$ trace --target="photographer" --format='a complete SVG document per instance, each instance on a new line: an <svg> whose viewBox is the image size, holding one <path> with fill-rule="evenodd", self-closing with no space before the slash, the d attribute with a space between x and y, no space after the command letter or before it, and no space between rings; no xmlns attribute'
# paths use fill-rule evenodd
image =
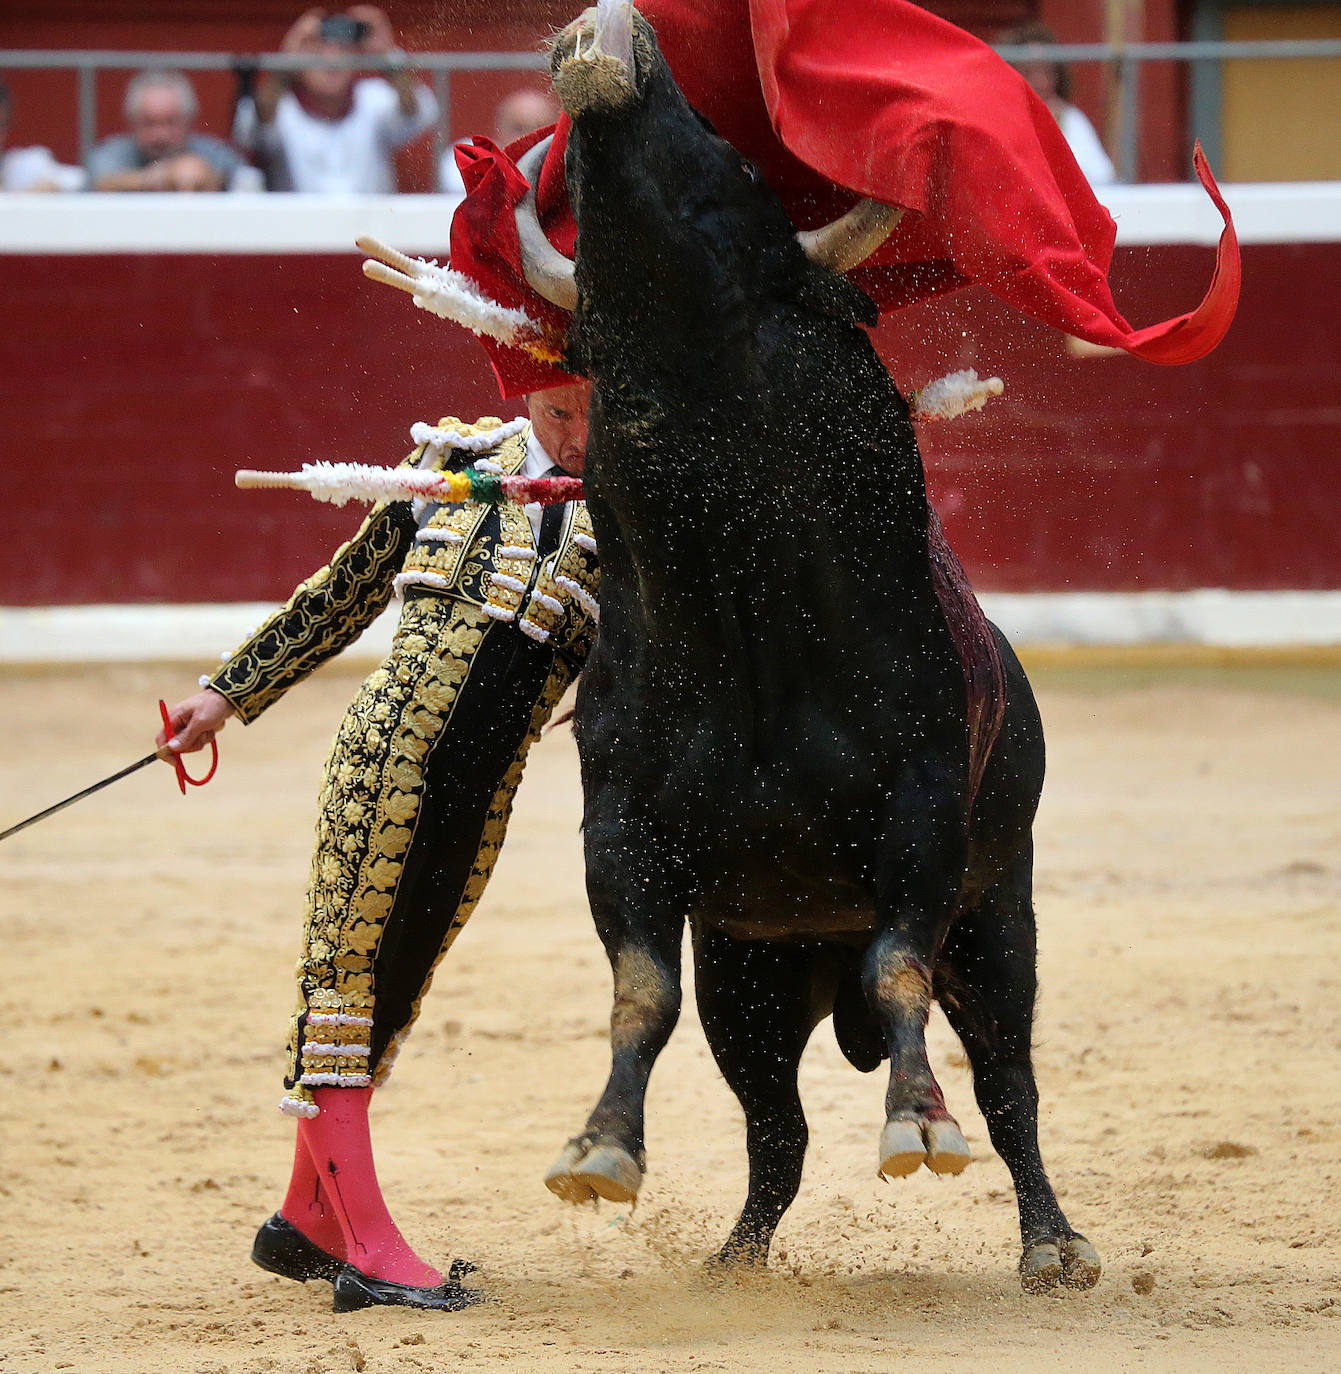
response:
<svg viewBox="0 0 1341 1374"><path fill-rule="evenodd" d="M372 5L355 5L342 15L313 9L300 16L280 45L283 53L347 57L353 53L399 60L385 76L359 77L354 71L320 66L295 73L261 72L254 95L238 102L233 133L236 144L254 155L266 169L268 189L307 192L387 193L396 191L393 152L432 128L438 116L437 102L428 86L412 79L386 13Z"/></svg>

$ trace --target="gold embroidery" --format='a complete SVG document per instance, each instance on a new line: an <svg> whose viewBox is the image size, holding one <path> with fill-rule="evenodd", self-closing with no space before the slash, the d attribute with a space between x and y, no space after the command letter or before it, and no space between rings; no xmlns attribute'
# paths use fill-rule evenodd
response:
<svg viewBox="0 0 1341 1374"><path fill-rule="evenodd" d="M447 726L489 622L476 607L454 599L422 598L407 603L388 663L369 676L346 713L331 750L320 800L303 953L299 966L300 1003L290 1035L290 1081L311 1073L305 1050L300 1061L299 1046L313 1039L311 1029L301 1034L300 1018L307 1007L372 1007L372 962L413 838L429 745ZM338 1060L324 1072L343 1077L368 1074L366 1057L360 1066ZM382 706L390 707L394 719L382 731L369 726Z"/></svg>
<svg viewBox="0 0 1341 1374"><path fill-rule="evenodd" d="M561 584L560 579L576 583L595 601L599 595L600 573L596 555L587 551L578 541L578 536L591 541L592 527L585 503L574 503L563 541L552 560L548 560L544 577L555 588L551 593L564 603L565 613L557 635L557 647L574 657L579 671L595 637L596 624L586 607Z"/></svg>
<svg viewBox="0 0 1341 1374"><path fill-rule="evenodd" d="M452 585L453 593L481 604L492 599L485 586L479 585L486 569L492 566L492 541L481 538L493 509L483 505L462 504L433 507L421 528L432 531L443 530L456 537L452 542L416 541L410 548L404 560L404 571L434 572ZM482 456L497 464L509 475L518 471L525 461L528 430L524 430ZM465 435L477 430L483 432L498 428L503 422L493 417L484 417L474 426L464 425L450 416L440 422L440 428L452 428Z"/></svg>
<svg viewBox="0 0 1341 1374"><path fill-rule="evenodd" d="M535 544L529 519L521 506L506 504L497 508L500 534L499 541L492 550L491 571L485 583L486 606L490 608L497 619L512 620L521 606L525 587L529 582L535 559ZM532 558L524 560L505 560L500 558L497 551L500 545L532 549ZM509 586L508 582L518 582L521 588Z"/></svg>
<svg viewBox="0 0 1341 1374"><path fill-rule="evenodd" d="M461 544L415 543L416 521L408 502L375 507L356 536L240 649L213 681L249 722L303 676L350 641L389 601L394 574L402 568L438 572L450 585L442 591L425 591L407 600L390 658L370 674L346 714L330 752L320 802L302 957L297 969L300 996L290 1032L287 1109L303 1115L316 1111L309 1092L315 1086L383 1081L416 1016L432 975L480 899L501 846L527 753L586 656L596 628L584 607L554 581L560 575L595 596L600 574L573 536L591 534L585 506L570 507L559 551L535 569L535 538L523 509L466 506L431 511L426 525L461 534ZM519 610L524 600L532 623L551 631L557 654L530 716L527 734L493 797L477 852L452 922L408 1018L375 1068L368 1062L374 1001L373 963L419 823L427 759L468 686L473 657L493 623L483 606ZM524 432L487 455L507 471L518 471L526 457ZM472 427L446 416L439 427L488 431L504 423L489 416ZM492 581L495 572L529 585L535 572L531 596ZM531 551L531 558L499 558L503 545ZM536 592L563 603L562 614L537 599ZM423 447L406 459L407 466L422 462Z"/></svg>
<svg viewBox="0 0 1341 1374"><path fill-rule="evenodd" d="M422 1000L431 985L435 972L474 910L487 886L505 837L514 798L522 776L530 747L539 736L562 696L576 675L576 670L561 655L556 655L549 675L532 711L526 736L500 783L489 808L478 851L452 921L441 946L411 1007L408 1021L398 1029L373 1072L374 1086L383 1083L418 1017Z"/></svg>
<svg viewBox="0 0 1341 1374"><path fill-rule="evenodd" d="M208 684L228 698L244 723L250 723L295 684L349 644L379 615L391 599L394 578L413 543L414 523L406 503L388 503L373 508L354 537L337 551L330 563L300 584L284 607L272 614L228 659Z"/></svg>

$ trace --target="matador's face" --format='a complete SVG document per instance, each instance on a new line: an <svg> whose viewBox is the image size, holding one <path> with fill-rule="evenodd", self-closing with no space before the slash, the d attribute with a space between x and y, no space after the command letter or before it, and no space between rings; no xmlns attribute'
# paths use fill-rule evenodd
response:
<svg viewBox="0 0 1341 1374"><path fill-rule="evenodd" d="M591 382L580 381L531 393L527 397L528 411L535 435L553 462L574 476L581 476L584 470L588 432L588 411L591 395Z"/></svg>

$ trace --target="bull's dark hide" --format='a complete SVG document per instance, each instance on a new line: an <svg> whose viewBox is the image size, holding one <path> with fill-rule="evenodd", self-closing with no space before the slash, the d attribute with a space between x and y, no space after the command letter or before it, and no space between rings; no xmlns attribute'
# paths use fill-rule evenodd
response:
<svg viewBox="0 0 1341 1374"><path fill-rule="evenodd" d="M796 1063L814 1024L833 1010L843 1051L862 1069L891 1059L881 1169L957 1172L969 1157L926 1059L923 1030L931 996L938 996L973 1060L978 1098L1019 1188L1028 1282L1081 1281L1090 1264L1061 1213L1038 1158L1029 1036L1034 990L1031 825L1043 775L1043 740L1031 690L1009 645L995 636L1007 679L1007 712L970 817L969 727L962 667L933 582L923 470L907 408L861 326L875 322L872 302L842 277L807 260L775 195L683 100L644 22L635 31L634 95L616 106L586 103L564 65L583 20L556 45L556 85L574 122L566 167L577 218L577 304L569 362L595 380L585 488L602 560L601 630L580 686L576 718L584 787L587 872L592 911L615 970L612 1077L585 1130L565 1151L548 1180L563 1196L631 1196L643 1163L643 1099L651 1067L678 1017L682 925L692 923L699 1008L716 1060L746 1111L751 1193L721 1259L760 1259L798 1184L807 1131L796 1093Z"/></svg>

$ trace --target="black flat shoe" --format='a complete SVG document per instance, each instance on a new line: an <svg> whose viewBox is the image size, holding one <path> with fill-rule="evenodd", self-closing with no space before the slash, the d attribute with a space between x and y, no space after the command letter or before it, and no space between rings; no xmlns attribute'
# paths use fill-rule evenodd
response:
<svg viewBox="0 0 1341 1374"><path fill-rule="evenodd" d="M339 1271L334 1283L333 1310L339 1314L376 1306L403 1306L431 1310L454 1311L486 1301L489 1297L483 1290L464 1287L456 1277L450 1277L442 1284L435 1287L417 1287L368 1276L348 1264ZM462 1262L458 1261L451 1267L455 1272Z"/></svg>
<svg viewBox="0 0 1341 1374"><path fill-rule="evenodd" d="M321 1279L334 1282L344 1265L344 1261L317 1246L280 1214L276 1213L264 1222L257 1232L251 1254L252 1261L267 1271L298 1281Z"/></svg>

